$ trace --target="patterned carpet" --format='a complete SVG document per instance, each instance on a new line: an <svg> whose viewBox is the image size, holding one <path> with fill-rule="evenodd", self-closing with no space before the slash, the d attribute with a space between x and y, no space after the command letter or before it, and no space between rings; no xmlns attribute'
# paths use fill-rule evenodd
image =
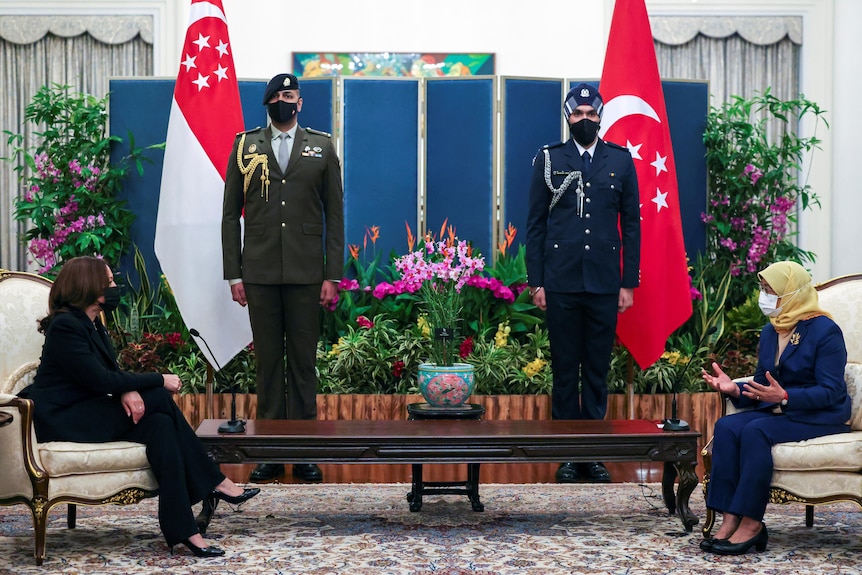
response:
<svg viewBox="0 0 862 575"><path fill-rule="evenodd" d="M486 511L474 513L464 496L425 496L423 510L411 514L405 498L407 485L265 485L263 493L236 511L222 503L210 527L210 539L227 550L225 558L198 560L182 547L172 556L158 532L154 499L131 507L79 508L77 530L65 528L65 506L54 509L49 518L47 558L42 568L36 568L32 556L33 540L29 514L23 506L0 507L0 574L61 573L197 574L364 575L440 575L657 574L862 574L862 510L853 503L817 507L814 529L804 528L804 508L796 505L770 506L765 520L771 533L767 552L739 557L719 557L699 551L699 526L690 534L662 506L659 485L482 485L481 492ZM692 495L691 509L702 519L705 511L700 487Z"/></svg>

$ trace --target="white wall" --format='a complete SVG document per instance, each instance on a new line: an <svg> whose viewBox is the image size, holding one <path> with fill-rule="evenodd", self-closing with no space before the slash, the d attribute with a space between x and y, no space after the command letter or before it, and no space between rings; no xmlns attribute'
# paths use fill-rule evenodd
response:
<svg viewBox="0 0 862 575"><path fill-rule="evenodd" d="M541 77L600 77L614 0L547 0L537 3L478 0L331 0L324 2L298 2L294 0L224 0L239 78L266 79L277 73L290 70L292 51L367 52L386 51L415 52L495 52L498 75ZM862 114L858 113L862 82L858 60L862 47L859 25L862 20L862 3L858 0L645 0L651 15L797 15L803 17L802 93L826 110L831 130L817 129L824 149L815 154L808 181L821 198L822 210L802 216L800 246L819 255L813 270L817 281L850 272L862 272L862 255L857 228L862 200L853 171L858 139L862 129ZM190 0L0 0L0 13L149 13L156 19L156 75L172 77L177 74Z"/></svg>

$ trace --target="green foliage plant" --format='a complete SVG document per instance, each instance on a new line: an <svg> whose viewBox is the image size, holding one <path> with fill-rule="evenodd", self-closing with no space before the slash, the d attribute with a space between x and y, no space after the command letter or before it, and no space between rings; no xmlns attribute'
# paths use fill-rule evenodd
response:
<svg viewBox="0 0 862 575"><path fill-rule="evenodd" d="M710 110L704 135L708 176L708 212L701 215L707 229L708 266L703 270L706 285L718 285L728 269L733 279L727 294L727 304L731 308L743 304L757 283L756 272L775 261L791 259L802 262L813 261L815 254L799 249L794 242L797 211L819 206L819 201L801 173L805 155L820 146L815 130L820 120L828 127L823 110L815 103L802 97L785 101L778 99L768 91L748 99L736 96L731 101ZM815 127L811 136L800 137L796 130L800 120L813 115Z"/></svg>
<svg viewBox="0 0 862 575"><path fill-rule="evenodd" d="M129 134L130 154L118 163L109 163L111 145L122 141L120 137L107 135L107 99L75 92L68 86L55 84L40 89L25 110L25 120L36 126L35 143L26 142L23 134L4 130L13 153L6 160L13 164L23 191L15 202L14 220L24 222L28 228L21 239L41 274L54 277L64 262L79 255L98 255L113 265L117 264L130 246L130 229L134 216L117 197L121 185L133 164L141 175L143 171L144 150L162 145L141 149L135 147L133 136Z"/></svg>

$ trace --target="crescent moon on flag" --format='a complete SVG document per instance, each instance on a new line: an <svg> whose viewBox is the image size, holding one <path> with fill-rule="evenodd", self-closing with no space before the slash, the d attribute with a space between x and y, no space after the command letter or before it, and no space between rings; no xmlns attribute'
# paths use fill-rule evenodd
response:
<svg viewBox="0 0 862 575"><path fill-rule="evenodd" d="M646 116L661 124L661 121L654 109L648 103L638 96L632 95L622 95L614 98L604 105L604 111L602 117L599 135L602 137L607 133L616 122L625 117L638 114Z"/></svg>

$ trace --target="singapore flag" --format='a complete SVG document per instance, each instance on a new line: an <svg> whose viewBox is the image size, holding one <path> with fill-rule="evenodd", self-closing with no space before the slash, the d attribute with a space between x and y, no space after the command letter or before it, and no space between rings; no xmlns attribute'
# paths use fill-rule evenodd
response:
<svg viewBox="0 0 862 575"><path fill-rule="evenodd" d="M644 0L616 0L599 90L605 103L601 126L601 138L629 147L638 175L641 209L641 255L640 286L635 289L633 307L618 316L617 336L641 368L646 369L663 354L668 336L687 320L692 312L687 265L681 222L679 194L669 128L650 26Z"/></svg>
<svg viewBox="0 0 862 575"><path fill-rule="evenodd" d="M223 366L253 340L246 309L232 301L228 282L223 279L221 251L221 212L225 174L236 133L244 129L241 107L226 19L221 0L192 0L188 25L169 120L155 237L155 252L175 298L185 325L202 334L213 353L203 346L202 351L213 366Z"/></svg>

